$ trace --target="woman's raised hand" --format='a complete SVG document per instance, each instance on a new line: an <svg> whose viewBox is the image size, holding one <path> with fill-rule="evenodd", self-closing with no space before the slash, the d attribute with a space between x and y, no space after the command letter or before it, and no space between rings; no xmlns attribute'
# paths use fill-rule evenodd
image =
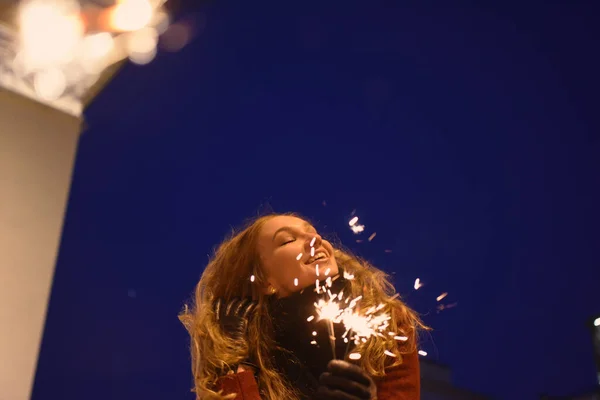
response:
<svg viewBox="0 0 600 400"><path fill-rule="evenodd" d="M235 340L246 340L248 320L257 303L248 298L241 299L236 297L227 302L223 299L220 298L215 301L214 305L214 309L218 323L225 334Z"/></svg>

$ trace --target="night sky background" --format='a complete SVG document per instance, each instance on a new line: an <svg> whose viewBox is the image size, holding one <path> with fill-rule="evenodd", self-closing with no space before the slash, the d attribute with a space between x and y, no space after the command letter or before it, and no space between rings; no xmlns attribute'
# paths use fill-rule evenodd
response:
<svg viewBox="0 0 600 400"><path fill-rule="evenodd" d="M387 1L255 2L234 0L177 4L175 17L196 29L192 42L178 52L161 52L149 66L127 65L86 111L87 128L81 138L34 390L33 400L193 399L187 335L176 316L192 291L215 244L243 220L267 209L301 212L325 231L391 274L398 290L435 330L421 341L430 358L451 366L456 385L502 399L536 399L541 393L566 394L592 389L596 381L591 335L585 323L599 312L600 177L598 7L591 2L399 2ZM353 209L367 229L357 236L347 226ZM437 313L435 297L448 291L447 303L458 302L457 307ZM417 292L411 287L418 276L426 285ZM371 243L365 240L372 232L378 233Z"/></svg>

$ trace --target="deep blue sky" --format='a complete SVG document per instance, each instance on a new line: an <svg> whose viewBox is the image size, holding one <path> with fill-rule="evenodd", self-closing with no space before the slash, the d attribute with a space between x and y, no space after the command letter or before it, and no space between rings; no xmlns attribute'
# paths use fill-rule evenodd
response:
<svg viewBox="0 0 600 400"><path fill-rule="evenodd" d="M178 14L206 24L191 44L178 53L161 53L152 64L142 67L127 65L86 112L89 127L81 138L33 399L192 399L186 333L175 317L194 286L211 250L230 229L269 204L277 211L298 211L315 220L326 232L336 232L342 241L393 275L398 289L435 330L422 344L432 358L451 365L456 384L505 399L534 399L540 393L564 394L589 388L595 381L591 338L584 323L594 314L600 314L598 252L600 217L600 141L598 115L597 13L583 2L565 4L514 6L499 1L487 6L442 2L305 2L291 7L287 2L220 1L181 9ZM375 240L357 245L346 223L353 208ZM434 298L445 290L458 307L436 315ZM428 284L419 292L410 289L417 276Z"/></svg>

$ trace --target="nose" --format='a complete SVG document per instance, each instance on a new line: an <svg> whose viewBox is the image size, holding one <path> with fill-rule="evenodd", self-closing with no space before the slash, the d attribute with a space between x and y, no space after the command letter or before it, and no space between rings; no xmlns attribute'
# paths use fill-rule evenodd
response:
<svg viewBox="0 0 600 400"><path fill-rule="evenodd" d="M322 237L317 233L310 233L312 234L307 234L307 237L305 243L305 250L307 254L310 254L311 247L317 249L321 247L322 243Z"/></svg>

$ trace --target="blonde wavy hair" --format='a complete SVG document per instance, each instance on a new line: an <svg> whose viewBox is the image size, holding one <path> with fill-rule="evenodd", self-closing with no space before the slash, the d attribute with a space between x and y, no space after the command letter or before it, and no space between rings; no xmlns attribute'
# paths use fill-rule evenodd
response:
<svg viewBox="0 0 600 400"><path fill-rule="evenodd" d="M273 338L273 326L268 305L268 297L261 289L267 282L261 267L257 241L261 229L268 220L280 215L289 215L305 219L293 213L263 215L248 222L243 229L234 232L219 245L202 274L190 304L185 306L179 317L189 334L194 390L198 400L222 400L235 398L235 394L225 395L215 391L215 385L219 377L233 366L250 357L255 361L260 369L257 382L263 399L274 400L287 399L294 400L299 398L299 393L282 374L277 371L271 357L272 351L277 348ZM402 364L402 355L416 351L417 332L421 329L427 329L416 314L397 297L387 274L338 246L334 252L338 266L354 275L354 279L348 281L353 298L362 295L361 306L365 308L385 303L383 310L391 313L390 330L409 338L404 342L398 342L392 337L373 337L366 343L361 343L356 350L362 354L359 364L367 373L374 377L385 376L384 369ZM258 303L248 326L248 344L233 341L223 334L216 320L212 305L217 298L229 299L236 297L251 297ZM399 356L393 359L384 354L385 349ZM251 275L255 276L254 283L249 279Z"/></svg>

